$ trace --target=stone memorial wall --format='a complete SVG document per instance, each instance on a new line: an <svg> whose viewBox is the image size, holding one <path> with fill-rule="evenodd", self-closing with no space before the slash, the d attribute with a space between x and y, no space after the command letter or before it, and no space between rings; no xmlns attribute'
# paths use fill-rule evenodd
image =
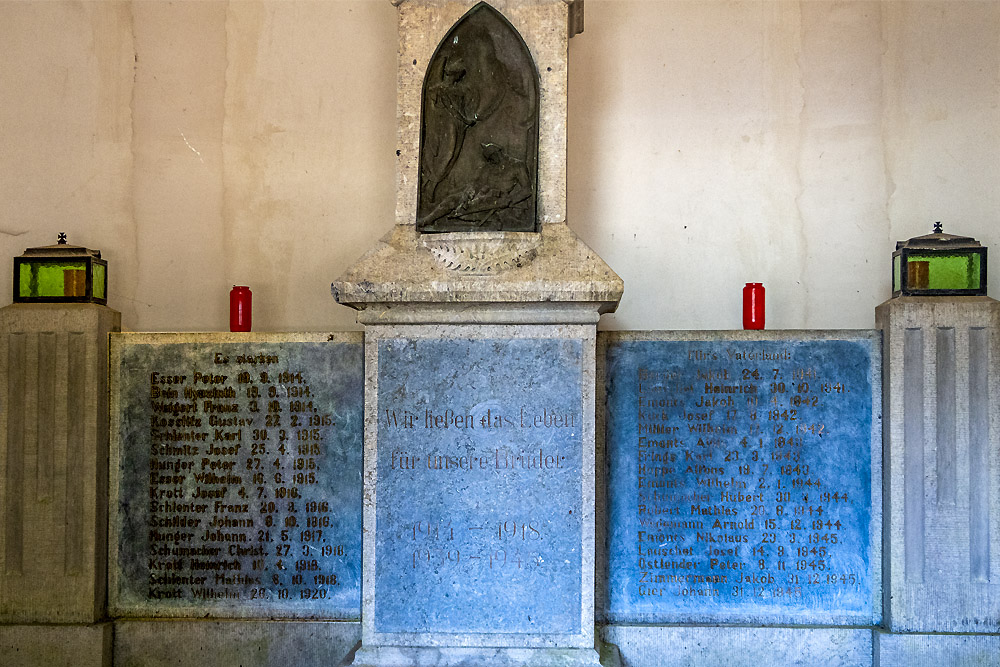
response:
<svg viewBox="0 0 1000 667"><path fill-rule="evenodd" d="M312 617L358 619L360 602L363 371L361 334L122 334L111 337L112 405L112 489L110 610L117 617Z"/></svg>
<svg viewBox="0 0 1000 667"><path fill-rule="evenodd" d="M879 336L871 332L774 332L648 333L607 333L603 338L606 398L607 514L607 580L604 615L611 622L699 622L785 624L876 624L881 617L881 548Z"/></svg>
<svg viewBox="0 0 1000 667"><path fill-rule="evenodd" d="M554 637L586 637L581 611L595 605L598 639L619 648L624 664L758 664L915 665L931 654L939 664L996 664L996 634L892 634L882 601L882 371L880 335L869 331L779 332L613 332L597 335L597 397L587 391L594 342L574 327L539 327L502 339L495 328L469 325L448 336L434 326L382 327L367 340L369 371L378 378L366 415L362 334L113 334L111 338L111 407L109 607L114 623L114 664L147 664L154 652L194 665L210 650L224 664L276 665L294 654L301 664L349 664L366 622L376 637L431 647L457 637L469 647L506 637L540 648ZM378 565L362 593L362 474L378 479L370 517L383 529L368 533ZM596 587L591 585L584 551L592 507L596 508ZM52 632L17 627L3 635L12 646L35 646ZM596 463L580 446L595 423L599 434ZM366 426L378 444L363 473L362 450ZM596 473L596 504L587 494ZM364 596L371 614L361 624Z"/></svg>

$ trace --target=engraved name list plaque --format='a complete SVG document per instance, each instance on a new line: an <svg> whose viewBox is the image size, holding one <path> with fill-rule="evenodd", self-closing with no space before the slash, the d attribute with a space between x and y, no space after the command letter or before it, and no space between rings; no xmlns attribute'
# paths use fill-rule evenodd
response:
<svg viewBox="0 0 1000 667"><path fill-rule="evenodd" d="M315 617L357 619L360 607L363 372L361 334L124 334L111 337L112 422L111 609L115 616Z"/></svg>
<svg viewBox="0 0 1000 667"><path fill-rule="evenodd" d="M614 622L874 623L880 618L880 393L879 389L880 347L877 333L863 332L659 332L608 335L606 341L608 501L608 556L607 617Z"/></svg>

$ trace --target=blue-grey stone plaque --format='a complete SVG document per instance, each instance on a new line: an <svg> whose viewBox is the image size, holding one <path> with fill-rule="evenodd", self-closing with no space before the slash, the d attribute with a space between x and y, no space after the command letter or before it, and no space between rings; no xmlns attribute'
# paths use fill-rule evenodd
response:
<svg viewBox="0 0 1000 667"><path fill-rule="evenodd" d="M363 396L363 346L360 334L120 334L112 337L112 523L110 607L115 616L315 617L353 620L359 618L361 569Z"/></svg>
<svg viewBox="0 0 1000 667"><path fill-rule="evenodd" d="M582 530L582 444L584 429L584 341L573 338L392 338L378 340L376 518L373 628L376 633L480 633L581 635Z"/></svg>
<svg viewBox="0 0 1000 667"><path fill-rule="evenodd" d="M872 332L698 332L607 335L605 360L608 523L605 617L612 622L837 623L872 624L880 619L880 342Z"/></svg>

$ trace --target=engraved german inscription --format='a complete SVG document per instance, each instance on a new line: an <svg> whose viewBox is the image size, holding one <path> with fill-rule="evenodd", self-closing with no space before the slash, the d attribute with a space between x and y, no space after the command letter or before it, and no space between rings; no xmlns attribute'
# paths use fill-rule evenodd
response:
<svg viewBox="0 0 1000 667"><path fill-rule="evenodd" d="M791 621L808 621L810 610L871 616L871 592L872 347L871 341L811 340L733 341L628 341L608 348L608 421L609 499L611 506L608 603L613 618L714 618L720 621L776 616Z"/></svg>
<svg viewBox="0 0 1000 667"><path fill-rule="evenodd" d="M580 624L581 564L581 452L583 428L581 341L550 339L478 340L392 339L379 342L378 438L376 508L375 628L379 632L487 632L502 627L505 632L577 632Z"/></svg>
<svg viewBox="0 0 1000 667"><path fill-rule="evenodd" d="M293 615L321 609L331 617L355 618L360 604L360 461L362 376L360 343L255 343L249 346L227 343L129 344L127 336L119 341L121 363L117 369L119 478L118 604L151 614L215 613L221 615L268 615L276 610Z"/></svg>

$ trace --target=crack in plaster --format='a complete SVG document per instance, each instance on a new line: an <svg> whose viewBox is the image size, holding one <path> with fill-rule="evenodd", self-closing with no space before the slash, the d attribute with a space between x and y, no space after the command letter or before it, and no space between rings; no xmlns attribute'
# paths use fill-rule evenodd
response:
<svg viewBox="0 0 1000 667"><path fill-rule="evenodd" d="M883 211L886 247L893 247L892 210L897 189L892 167L894 151L889 136L891 124L890 113L890 105L887 101L887 92L890 94L898 80L893 64L893 56L889 32L891 28L891 20L887 20L886 11L880 4L878 8L879 15L881 43L881 86L880 95L881 117L880 138L885 190ZM893 104L895 108L902 110L901 105Z"/></svg>
<svg viewBox="0 0 1000 667"><path fill-rule="evenodd" d="M809 113L807 91L804 85L803 54L806 31L805 19L799 6L798 13L798 37L795 49L796 83L798 89L799 105L797 120L797 157L795 165L796 191L794 202L798 220L796 231L799 244L799 257L803 258L798 264L799 272L797 283L805 296L800 301L803 305L801 316L801 326L808 327L810 319L810 299L807 267L809 263L809 240L805 230L806 216L803 208L806 186L805 172L806 129Z"/></svg>
<svg viewBox="0 0 1000 667"><path fill-rule="evenodd" d="M128 16L133 58L133 72L129 101L130 127L128 164L127 166L129 183L127 190L130 194L128 203L131 222L129 228L132 244L133 280L123 281L117 298L130 304L128 308L129 312L124 312L122 318L123 322L138 322L138 309L134 304L142 304L137 298L141 274L139 265L140 249L139 237L140 227L138 218L136 172L135 167L139 156L136 143L137 131L136 109L138 72L138 43L136 27L135 6L129 2ZM152 304L146 304L149 308Z"/></svg>

